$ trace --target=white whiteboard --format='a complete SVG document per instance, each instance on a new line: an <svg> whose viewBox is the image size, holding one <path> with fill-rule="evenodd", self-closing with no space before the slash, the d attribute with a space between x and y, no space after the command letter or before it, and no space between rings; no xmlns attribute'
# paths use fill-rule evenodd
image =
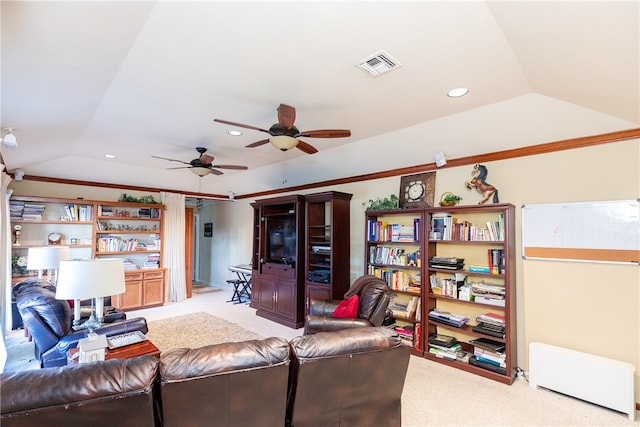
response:
<svg viewBox="0 0 640 427"><path fill-rule="evenodd" d="M635 200L610 201L555 204L527 205L522 206L522 234L523 258L552 259L582 261L630 263L640 264L640 200Z"/></svg>

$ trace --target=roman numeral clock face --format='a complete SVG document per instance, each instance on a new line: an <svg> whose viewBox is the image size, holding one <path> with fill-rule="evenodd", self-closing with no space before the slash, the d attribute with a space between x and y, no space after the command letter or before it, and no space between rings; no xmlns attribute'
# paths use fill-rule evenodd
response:
<svg viewBox="0 0 640 427"><path fill-rule="evenodd" d="M428 173L405 176L401 177L400 191L399 194L400 208L426 207L433 206L433 202L435 187L435 172L430 172Z"/></svg>

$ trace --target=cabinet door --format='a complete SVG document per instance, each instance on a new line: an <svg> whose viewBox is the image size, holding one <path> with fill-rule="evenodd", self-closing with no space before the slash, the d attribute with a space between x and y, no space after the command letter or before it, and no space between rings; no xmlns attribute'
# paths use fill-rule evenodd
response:
<svg viewBox="0 0 640 427"><path fill-rule="evenodd" d="M277 284L276 305L276 313L281 316L285 317L292 320L295 320L296 308L296 282L288 281L282 281Z"/></svg>
<svg viewBox="0 0 640 427"><path fill-rule="evenodd" d="M134 280L132 281L127 281L125 284L126 289L125 293L117 296L116 298L119 303L117 307L122 310L141 307L142 306L143 292L143 280Z"/></svg>
<svg viewBox="0 0 640 427"><path fill-rule="evenodd" d="M145 306L149 305L153 305L162 304L164 299L163 295L164 279L153 279L144 281L143 302Z"/></svg>
<svg viewBox="0 0 640 427"><path fill-rule="evenodd" d="M269 276L261 276L260 281L258 292L259 292L258 299L258 303L259 309L264 310L270 312L275 312L275 294L276 290L275 281L276 279Z"/></svg>

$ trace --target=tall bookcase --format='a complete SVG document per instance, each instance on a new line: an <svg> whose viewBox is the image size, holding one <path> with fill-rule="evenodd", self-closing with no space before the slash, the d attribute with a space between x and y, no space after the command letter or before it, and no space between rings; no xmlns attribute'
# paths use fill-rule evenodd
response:
<svg viewBox="0 0 640 427"><path fill-rule="evenodd" d="M510 385L516 377L516 336L514 234L514 206L509 204L489 204L485 205L429 208L426 219L428 241L426 248L429 262L425 263L425 294L426 298L425 317L426 322L425 337L428 347L425 351L426 358ZM444 356L428 344L429 338L436 335L452 336L456 338L466 356L454 359ZM461 326L451 326L443 322L442 317L428 316L432 312L446 315L456 315L469 320ZM482 330L478 326L484 317L490 319L500 319L502 327ZM483 357L491 358L492 362L482 362ZM498 351L488 349L494 346Z"/></svg>
<svg viewBox="0 0 640 427"><path fill-rule="evenodd" d="M489 204L466 206L419 208L366 212L365 274L373 274L387 281L393 297L386 322L390 328L397 328L411 349L412 353L440 363L510 385L516 377L516 335L514 233L514 206L509 204ZM442 339L452 337L459 351L452 357L450 353L439 351L445 345L433 341L436 337ZM487 330L477 327L486 319L502 321L502 327ZM419 303L414 315L411 308L413 297ZM483 359L497 355L489 364ZM498 350L487 353L489 347L494 347Z"/></svg>
<svg viewBox="0 0 640 427"><path fill-rule="evenodd" d="M424 354L423 323L423 284L424 224L425 212L421 209L403 209L405 210L365 211L366 222L365 265L365 274L374 275L386 281L391 291L391 300L385 325L397 331L405 344L409 346L412 354L420 355Z"/></svg>

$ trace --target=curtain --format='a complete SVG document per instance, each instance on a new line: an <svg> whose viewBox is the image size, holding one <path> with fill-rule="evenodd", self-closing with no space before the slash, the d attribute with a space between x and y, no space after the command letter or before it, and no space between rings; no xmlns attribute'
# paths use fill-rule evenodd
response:
<svg viewBox="0 0 640 427"><path fill-rule="evenodd" d="M162 192L160 194L162 202L165 206L164 215L164 232L162 244L163 258L163 265L167 268L168 274L168 301L173 302L177 302L185 300L187 296L186 292L185 265L185 196L181 194Z"/></svg>
<svg viewBox="0 0 640 427"><path fill-rule="evenodd" d="M0 261L1 265L0 272L1 275L0 280L0 371L3 370L7 355L4 339L5 334L10 331L12 326L11 309L11 254L12 234L10 220L9 199L13 191L8 189L8 186L11 181L11 177L4 172L5 166L0 163L0 194L5 195L0 201L0 237Z"/></svg>

